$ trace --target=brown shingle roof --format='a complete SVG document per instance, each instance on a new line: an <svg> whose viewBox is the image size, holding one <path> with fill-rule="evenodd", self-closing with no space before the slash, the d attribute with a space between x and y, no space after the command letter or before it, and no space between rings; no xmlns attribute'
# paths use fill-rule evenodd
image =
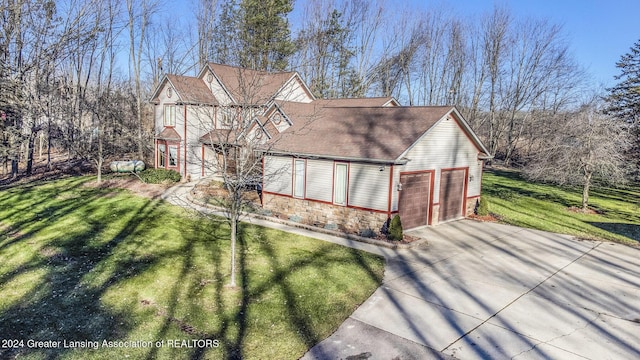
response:
<svg viewBox="0 0 640 360"><path fill-rule="evenodd" d="M181 139L180 135L177 132L173 127L166 127L161 133L156 136L156 139L162 140L175 141L180 141Z"/></svg>
<svg viewBox="0 0 640 360"><path fill-rule="evenodd" d="M206 85L202 79L194 77L192 77L168 74L167 77L182 101L182 102L190 104L200 104L217 105L218 103L211 91Z"/></svg>
<svg viewBox="0 0 640 360"><path fill-rule="evenodd" d="M236 130L232 129L214 129L201 137L199 142L210 145L215 144L237 144L240 139L240 134Z"/></svg>
<svg viewBox="0 0 640 360"><path fill-rule="evenodd" d="M353 98L331 99L319 99L314 101L314 102L323 106L330 107L378 107L382 106L395 99L392 97L371 97L367 98Z"/></svg>
<svg viewBox="0 0 640 360"><path fill-rule="evenodd" d="M454 109L450 106L435 107L322 107L317 104L281 103L280 105L288 116L293 119L294 125L282 133L276 136L268 143L269 151L287 153L323 156L338 158L367 159L381 161L397 161L402 154L439 120Z"/></svg>
<svg viewBox="0 0 640 360"><path fill-rule="evenodd" d="M278 72L274 73L212 63L208 63L209 67L213 70L237 104L251 104L262 105L269 101L286 83L296 72Z"/></svg>

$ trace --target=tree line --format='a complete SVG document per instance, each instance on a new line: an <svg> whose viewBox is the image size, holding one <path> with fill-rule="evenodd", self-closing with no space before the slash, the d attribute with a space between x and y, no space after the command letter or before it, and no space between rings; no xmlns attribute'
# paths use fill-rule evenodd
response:
<svg viewBox="0 0 640 360"><path fill-rule="evenodd" d="M600 157L625 173L638 175L637 162L630 161L639 157L638 124L638 45L620 60L620 85L608 90L593 88L590 78L573 56L562 27L546 19L517 17L506 7L496 6L482 14L466 17L442 5L425 9L402 8L383 0L310 0L295 3L297 18L292 24L294 0L197 0L182 18L168 12L180 5L153 0L0 0L0 68L0 159L4 173L16 174L21 163L30 174L35 153L50 154L51 147L68 153L71 158L92 159L98 168L107 157L116 154L150 158L154 117L146 100L164 73L194 74L208 61L270 71L297 70L318 98L393 96L406 106L456 105L498 160L506 165L524 166L532 177L542 178L553 161L562 162L552 150L582 148L577 173L596 166L593 157ZM590 137L573 129L609 130L597 143L608 139L612 143L595 151ZM605 170L596 173L609 180L621 178Z"/></svg>

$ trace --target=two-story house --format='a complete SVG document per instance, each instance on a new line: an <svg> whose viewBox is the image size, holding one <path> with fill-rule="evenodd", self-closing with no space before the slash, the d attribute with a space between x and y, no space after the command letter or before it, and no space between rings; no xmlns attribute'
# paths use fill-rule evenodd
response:
<svg viewBox="0 0 640 360"><path fill-rule="evenodd" d="M156 106L156 167L179 170L185 177L195 178L210 175L213 167L206 165L219 158L220 144L241 144L251 142L256 150L261 151L264 208L308 223L351 231L378 230L389 217L399 213L406 229L430 225L461 218L471 213L481 193L481 179L484 160L491 157L487 150L455 107L402 107L392 98L340 99L315 99L297 72L268 73L209 63L197 77L167 75L154 94L152 101Z"/></svg>
<svg viewBox="0 0 640 360"><path fill-rule="evenodd" d="M169 74L163 78L152 95L150 102L154 104L155 128L155 167L176 170L185 178L196 179L207 175L211 167L202 166L208 159L216 159L215 148L206 145L203 141L203 137L218 140L219 136L233 136L229 129L236 131L248 127L255 116L260 115L275 100L307 103L316 100L297 72L271 73L212 63L208 63L196 77Z"/></svg>

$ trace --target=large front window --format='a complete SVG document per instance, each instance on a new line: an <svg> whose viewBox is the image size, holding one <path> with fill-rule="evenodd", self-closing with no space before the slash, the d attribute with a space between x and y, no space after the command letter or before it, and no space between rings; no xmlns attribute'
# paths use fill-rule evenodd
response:
<svg viewBox="0 0 640 360"><path fill-rule="evenodd" d="M177 168L179 164L179 148L177 144L168 144L164 141L159 141L157 145L157 168Z"/></svg>

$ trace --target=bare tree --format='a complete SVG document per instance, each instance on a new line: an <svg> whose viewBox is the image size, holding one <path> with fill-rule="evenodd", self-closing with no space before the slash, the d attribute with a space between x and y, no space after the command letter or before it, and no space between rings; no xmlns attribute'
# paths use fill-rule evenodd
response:
<svg viewBox="0 0 640 360"><path fill-rule="evenodd" d="M199 0L195 15L197 23L198 55L198 60L199 68L203 68L210 59L210 52L213 48L216 40L216 24L215 20L217 11L217 0ZM234 36L231 34L226 34L225 36Z"/></svg>
<svg viewBox="0 0 640 360"><path fill-rule="evenodd" d="M629 145L629 140L620 123L602 114L595 99L573 113L566 114L564 121L557 122L554 131L548 137L538 152L529 160L529 164L525 169L524 173L529 179L550 181L559 184L582 185L582 209L587 211L589 203L589 193L595 179L606 184L617 184L625 181L625 161L624 152Z"/></svg>
<svg viewBox="0 0 640 360"><path fill-rule="evenodd" d="M144 143L143 102L142 73L142 68L143 52L148 26L157 9L157 2L154 0L127 0L126 3L129 37L130 69L135 86L136 112L137 120L138 124L137 129L138 142L137 146L138 156L143 160L146 150Z"/></svg>

